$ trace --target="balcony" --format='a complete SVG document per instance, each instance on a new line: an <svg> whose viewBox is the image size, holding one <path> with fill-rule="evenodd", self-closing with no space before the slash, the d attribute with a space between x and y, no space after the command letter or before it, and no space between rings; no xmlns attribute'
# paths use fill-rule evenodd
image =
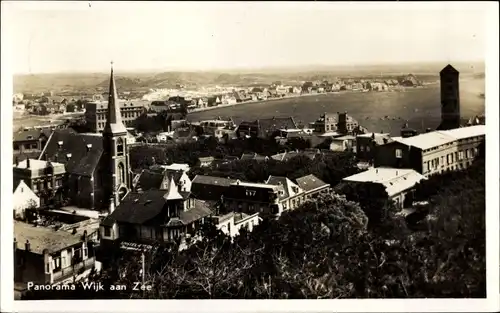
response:
<svg viewBox="0 0 500 313"><path fill-rule="evenodd" d="M74 275L79 275L79 271L84 271L90 269L94 266L95 262L95 257L93 257L84 260L74 265L65 268L61 270L55 271L53 273L53 279L54 283L69 278Z"/></svg>

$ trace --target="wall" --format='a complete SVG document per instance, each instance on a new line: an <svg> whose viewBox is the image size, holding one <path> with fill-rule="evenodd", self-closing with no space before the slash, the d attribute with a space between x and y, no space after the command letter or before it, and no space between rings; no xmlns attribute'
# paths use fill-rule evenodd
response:
<svg viewBox="0 0 500 313"><path fill-rule="evenodd" d="M14 271L14 282L21 282L26 283L28 282L45 283L46 281L44 266L44 260L43 255L33 253L18 249L15 254Z"/></svg>
<svg viewBox="0 0 500 313"><path fill-rule="evenodd" d="M385 144L377 147L375 153L375 161L374 163L375 167L380 167L403 168L412 168L416 167L412 163L412 156L410 151L410 147L401 143L397 142L393 142L391 143ZM402 158L396 158L396 149L400 149L402 153Z"/></svg>
<svg viewBox="0 0 500 313"><path fill-rule="evenodd" d="M16 188L16 191L13 196L13 206L14 214L20 218L24 218L24 213L26 208L30 207L33 205L38 208L40 205L40 198L24 183Z"/></svg>

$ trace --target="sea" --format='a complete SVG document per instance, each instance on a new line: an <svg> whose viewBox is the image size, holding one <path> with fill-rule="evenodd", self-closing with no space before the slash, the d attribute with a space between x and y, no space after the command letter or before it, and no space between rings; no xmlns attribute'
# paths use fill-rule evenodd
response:
<svg viewBox="0 0 500 313"><path fill-rule="evenodd" d="M322 113L346 112L355 119L370 132L382 132L389 133L393 136L398 136L401 128L404 123L420 132L428 128L435 129L440 123L440 87L439 82L419 88L406 88L402 91L384 92L345 92L322 94L260 102L238 104L233 106L192 113L188 114L188 120L193 121L212 119L219 117L232 117L236 125L244 120L250 121L262 118L293 116L296 122L305 125L316 120ZM480 95L485 93L485 78L467 78L460 80L460 96L461 116L464 120L477 115L485 114L485 99Z"/></svg>

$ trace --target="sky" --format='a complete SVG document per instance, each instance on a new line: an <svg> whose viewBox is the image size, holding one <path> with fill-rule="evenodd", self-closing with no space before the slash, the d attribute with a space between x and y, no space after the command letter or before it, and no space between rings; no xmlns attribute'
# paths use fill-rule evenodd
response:
<svg viewBox="0 0 500 313"><path fill-rule="evenodd" d="M116 2L82 2L76 3L2 3L2 11L7 8L5 28L10 43L14 73L30 73L107 71L111 60L121 71L148 70L205 70L322 65L348 65L396 63L481 61L485 58L486 20L486 8L479 3L428 2L424 3L296 3L290 2L258 3L240 2L236 3Z"/></svg>

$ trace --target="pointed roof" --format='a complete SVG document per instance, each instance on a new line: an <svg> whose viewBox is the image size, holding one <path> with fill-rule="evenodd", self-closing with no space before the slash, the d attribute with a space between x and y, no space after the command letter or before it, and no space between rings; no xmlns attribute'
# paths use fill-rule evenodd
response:
<svg viewBox="0 0 500 313"><path fill-rule="evenodd" d="M459 73L452 65L448 64L447 66L443 68L440 72L440 74L445 74L452 73L457 74Z"/></svg>
<svg viewBox="0 0 500 313"><path fill-rule="evenodd" d="M183 199L182 195L180 194L176 185L173 177L171 177L167 192L168 193L164 194L164 199L168 201L169 200L179 200Z"/></svg>
<svg viewBox="0 0 500 313"><path fill-rule="evenodd" d="M109 92L108 104L107 119L106 124L103 132L108 133L117 134L126 133L126 129L122 121L121 115L120 106L118 102L118 97L114 75L113 67L111 62L111 70Z"/></svg>

